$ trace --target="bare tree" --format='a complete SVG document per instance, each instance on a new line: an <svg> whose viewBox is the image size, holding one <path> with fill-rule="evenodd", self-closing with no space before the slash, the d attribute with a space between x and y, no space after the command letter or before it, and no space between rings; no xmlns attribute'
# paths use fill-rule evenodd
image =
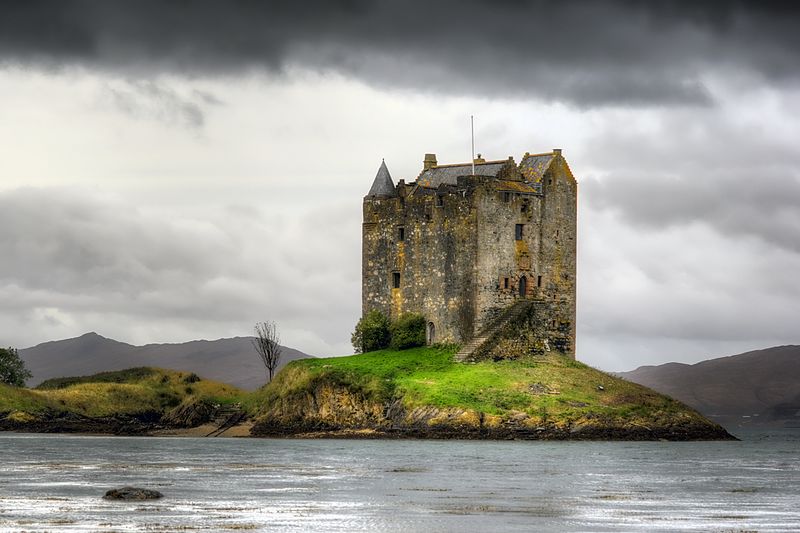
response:
<svg viewBox="0 0 800 533"><path fill-rule="evenodd" d="M275 322L271 321L256 323L254 330L255 332L255 337L252 341L254 347L265 366L267 370L269 381L273 379L274 373L280 360L282 349L280 345L280 339Z"/></svg>

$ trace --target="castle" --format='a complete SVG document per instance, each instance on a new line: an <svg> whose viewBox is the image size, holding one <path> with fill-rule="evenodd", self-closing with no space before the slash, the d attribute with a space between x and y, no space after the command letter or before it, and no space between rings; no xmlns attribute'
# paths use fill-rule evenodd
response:
<svg viewBox="0 0 800 533"><path fill-rule="evenodd" d="M487 161L478 156L472 163L439 166L435 154L426 154L421 172L413 183L394 182L384 161L363 201L362 269L362 312L378 309L393 319L406 312L422 313L427 319L427 342L467 342L519 300L532 300L537 309L534 328L542 346L575 357L575 340L577 183L559 148L549 153L524 155L518 165L514 159Z"/></svg>

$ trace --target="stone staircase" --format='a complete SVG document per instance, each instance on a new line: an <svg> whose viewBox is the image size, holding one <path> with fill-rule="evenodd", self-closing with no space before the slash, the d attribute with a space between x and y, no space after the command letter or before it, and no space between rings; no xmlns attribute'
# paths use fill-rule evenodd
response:
<svg viewBox="0 0 800 533"><path fill-rule="evenodd" d="M520 300L505 309L502 314L487 325L465 344L461 348L454 356L455 362L463 362L469 360L473 354L486 343L492 339L496 334L500 330L510 321L518 317L536 301L530 300Z"/></svg>
<svg viewBox="0 0 800 533"><path fill-rule="evenodd" d="M211 421L217 428L204 436L209 437L216 437L220 436L226 431L248 417L245 412L241 410L241 406L238 404L219 406L212 414Z"/></svg>

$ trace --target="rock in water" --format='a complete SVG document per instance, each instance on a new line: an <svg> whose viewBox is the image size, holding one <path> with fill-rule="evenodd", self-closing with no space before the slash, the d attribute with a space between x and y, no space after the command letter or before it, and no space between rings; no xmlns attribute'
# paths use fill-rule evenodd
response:
<svg viewBox="0 0 800 533"><path fill-rule="evenodd" d="M106 492L103 498L107 500L149 500L162 498L163 494L154 490L131 487L125 487L118 489L113 489Z"/></svg>

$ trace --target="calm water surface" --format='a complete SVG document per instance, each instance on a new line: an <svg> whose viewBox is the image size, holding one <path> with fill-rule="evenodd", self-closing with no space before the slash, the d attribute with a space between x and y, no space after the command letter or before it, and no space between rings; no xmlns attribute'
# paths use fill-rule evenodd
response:
<svg viewBox="0 0 800 533"><path fill-rule="evenodd" d="M800 531L800 430L742 434L743 442L679 443L392 441L144 438L0 434L0 531L223 531L227 530L460 532L524 531ZM154 488L165 494L165 499L151 502L106 502L100 498L107 489L126 485Z"/></svg>

